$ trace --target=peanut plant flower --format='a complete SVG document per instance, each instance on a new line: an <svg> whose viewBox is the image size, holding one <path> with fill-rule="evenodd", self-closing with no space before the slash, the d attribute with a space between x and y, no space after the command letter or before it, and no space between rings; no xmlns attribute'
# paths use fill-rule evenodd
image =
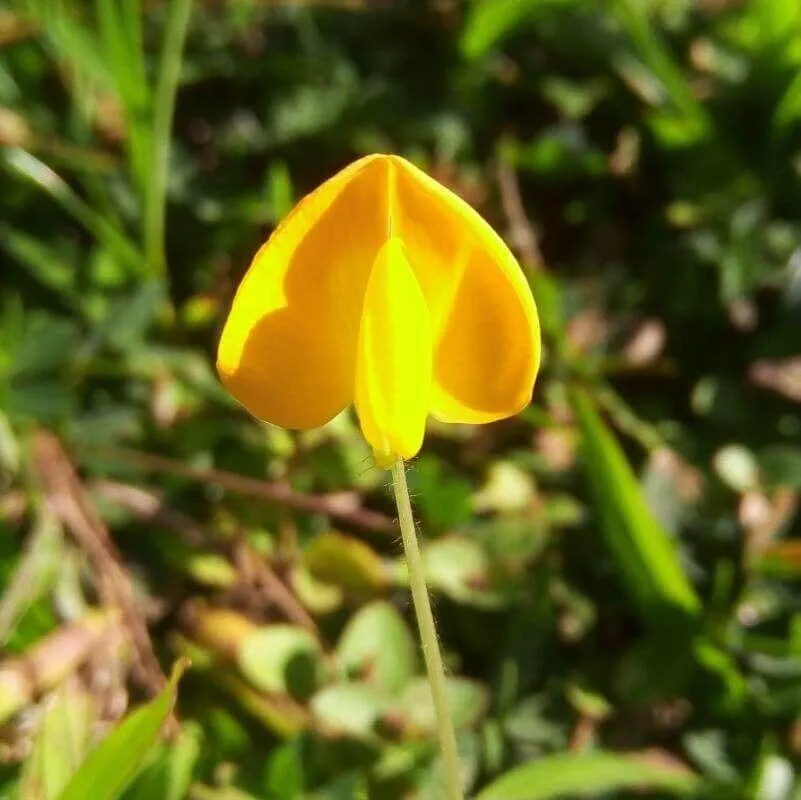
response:
<svg viewBox="0 0 801 800"><path fill-rule="evenodd" d="M375 154L352 163L302 200L280 225L256 255L237 292L220 340L217 365L223 381L230 393L257 418L286 428L307 429L322 425L354 403L363 433L381 467L416 455L422 443L427 415L452 423L486 423L516 414L529 403L540 359L540 333L536 307L524 275L505 243L468 204L400 156Z"/></svg>

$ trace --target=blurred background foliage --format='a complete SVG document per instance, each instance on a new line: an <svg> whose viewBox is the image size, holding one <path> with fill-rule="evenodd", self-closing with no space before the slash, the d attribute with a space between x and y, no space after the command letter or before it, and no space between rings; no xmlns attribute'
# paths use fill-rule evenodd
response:
<svg viewBox="0 0 801 800"><path fill-rule="evenodd" d="M546 358L532 405L516 419L478 429L431 424L424 451L409 468L447 664L467 790L481 800L528 800L561 797L801 798L801 543L797 510L801 477L801 3L787 0L361 0L322 3L254 0L5 0L0 18L0 798L116 797L213 800L441 797L432 721L385 476L374 468L350 412L316 432L288 433L251 421L220 388L212 368L215 341L234 288L255 250L297 199L350 160L369 151L393 151L411 158L478 208L516 249L544 317ZM181 656L191 657L173 716L165 675ZM165 718L167 738L150 747Z"/></svg>

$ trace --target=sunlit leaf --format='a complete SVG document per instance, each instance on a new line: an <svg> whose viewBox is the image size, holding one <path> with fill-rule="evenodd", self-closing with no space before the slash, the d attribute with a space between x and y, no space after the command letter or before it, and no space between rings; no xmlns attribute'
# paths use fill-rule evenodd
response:
<svg viewBox="0 0 801 800"><path fill-rule="evenodd" d="M567 753L552 755L513 769L479 793L476 800L553 800L571 797L598 797L628 790L660 791L674 797L695 796L701 787L701 780L687 768L681 765L646 755L589 752L585 753Z"/></svg>
<svg viewBox="0 0 801 800"><path fill-rule="evenodd" d="M129 714L112 733L90 752L59 797L59 800L111 800L118 797L139 769L148 753L155 743L174 705L178 682L188 663L180 660L176 665L167 687L152 701Z"/></svg>

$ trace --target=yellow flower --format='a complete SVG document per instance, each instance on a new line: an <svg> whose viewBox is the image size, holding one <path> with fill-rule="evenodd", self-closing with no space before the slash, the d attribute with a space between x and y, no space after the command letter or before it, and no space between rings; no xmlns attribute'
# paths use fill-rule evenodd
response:
<svg viewBox="0 0 801 800"><path fill-rule="evenodd" d="M229 392L255 416L282 427L300 429L320 426L354 403L365 436L381 466L414 456L421 448L427 414L447 422L483 423L514 415L528 404L539 363L540 339L538 318L532 295L517 262L499 236L469 205L400 156L371 155L352 163L301 201L258 252L237 292L219 344L218 369Z"/></svg>

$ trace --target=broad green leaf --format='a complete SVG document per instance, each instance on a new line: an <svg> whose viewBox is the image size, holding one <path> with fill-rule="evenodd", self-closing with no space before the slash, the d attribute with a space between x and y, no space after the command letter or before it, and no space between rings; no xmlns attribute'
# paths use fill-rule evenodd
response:
<svg viewBox="0 0 801 800"><path fill-rule="evenodd" d="M504 594L492 585L491 564L490 559L484 547L474 539L459 535L452 535L437 539L427 544L423 552L423 557L427 581L432 590L441 592L457 602L487 608L494 608L504 604ZM402 574L407 574L405 564L401 564Z"/></svg>
<svg viewBox="0 0 801 800"><path fill-rule="evenodd" d="M438 457L424 455L415 460L413 469L409 470L410 489L415 497L415 507L425 523L424 527L430 534L434 530L448 530L467 524L472 516L470 506L472 487L471 482L453 470L447 469L443 461Z"/></svg>
<svg viewBox="0 0 801 800"><path fill-rule="evenodd" d="M483 736L474 731L460 731L457 740L459 758L460 774L462 789L467 797L472 797L472 789L484 764L484 747ZM441 756L437 755L421 772L416 784L415 800L442 800L447 795L445 774L443 762Z"/></svg>
<svg viewBox="0 0 801 800"><path fill-rule="evenodd" d="M754 454L747 448L738 444L731 444L720 449L714 456L713 465L717 474L721 481L734 491L739 493L743 493L757 488L758 476L758 466Z"/></svg>
<svg viewBox="0 0 801 800"><path fill-rule="evenodd" d="M373 739L375 735L377 725L392 703L392 697L376 688L365 684L349 683L329 685L315 695L311 703L312 712L319 729L334 736L352 736L356 738Z"/></svg>
<svg viewBox="0 0 801 800"><path fill-rule="evenodd" d="M392 716L402 721L407 729L416 733L424 733L433 737L436 733L436 724L435 711L429 683L426 678L420 677L409 684L401 695L391 713ZM453 724L457 728L465 728L473 726L485 715L489 705L489 697L486 687L474 681L462 678L448 677L446 681L446 691Z"/></svg>
<svg viewBox="0 0 801 800"><path fill-rule="evenodd" d="M369 597L384 591L387 579L382 560L368 545L357 539L334 532L328 532L316 536L304 555L304 563L314 578L339 587L348 594L358 597Z"/></svg>
<svg viewBox="0 0 801 800"><path fill-rule="evenodd" d="M636 609L645 621L659 626L667 622L686 622L698 615L699 602L694 590L683 571L674 544L665 530L659 525L648 506L635 476L620 446L599 415L587 391L575 388L571 393L572 404L583 438L583 450L587 475L600 513L601 528L612 556L617 564L621 578L636 604Z"/></svg>
<svg viewBox="0 0 801 800"><path fill-rule="evenodd" d="M497 461L489 465L485 482L473 497L473 507L476 512L481 513L493 512L506 513L523 510L529 507L535 499L536 492L531 475L514 464L507 461Z"/></svg>
<svg viewBox="0 0 801 800"><path fill-rule="evenodd" d="M401 690L416 671L418 662L415 640L406 622L395 607L385 601L377 601L362 608L349 622L342 634L337 647L337 654L340 666L348 678L359 680L391 692Z"/></svg>
<svg viewBox="0 0 801 800"><path fill-rule="evenodd" d="M298 736L272 750L266 765L265 776L265 784L266 796L271 800L293 800L303 795L305 785L303 756L304 746L304 738Z"/></svg>
<svg viewBox="0 0 801 800"><path fill-rule="evenodd" d="M94 749L83 762L61 795L59 800L113 800L119 796L137 772L148 753L157 741L162 728L174 705L178 681L188 665L188 661L182 660L175 664L168 686L153 700L129 714L115 730Z"/></svg>
<svg viewBox="0 0 801 800"><path fill-rule="evenodd" d="M367 792L366 779L361 770L356 772L349 772L334 779L319 789L307 796L308 800L364 800L368 797Z"/></svg>
<svg viewBox="0 0 801 800"><path fill-rule="evenodd" d="M237 662L244 675L257 687L263 691L275 693L287 693L297 699L306 700L318 685L322 669L319 644L314 636L306 630L286 623L260 627L246 635L237 652Z"/></svg>
<svg viewBox="0 0 801 800"><path fill-rule="evenodd" d="M318 579L314 576L305 564L299 563L290 573L291 586L304 607L314 614L323 614L330 613L341 607L343 602L343 592L338 586Z"/></svg>
<svg viewBox="0 0 801 800"><path fill-rule="evenodd" d="M694 795L701 787L701 779L687 768L679 765L667 763L642 755L605 752L561 753L537 760L511 770L480 793L475 800L546 800L571 797L597 797L629 790L661 791L677 797Z"/></svg>

